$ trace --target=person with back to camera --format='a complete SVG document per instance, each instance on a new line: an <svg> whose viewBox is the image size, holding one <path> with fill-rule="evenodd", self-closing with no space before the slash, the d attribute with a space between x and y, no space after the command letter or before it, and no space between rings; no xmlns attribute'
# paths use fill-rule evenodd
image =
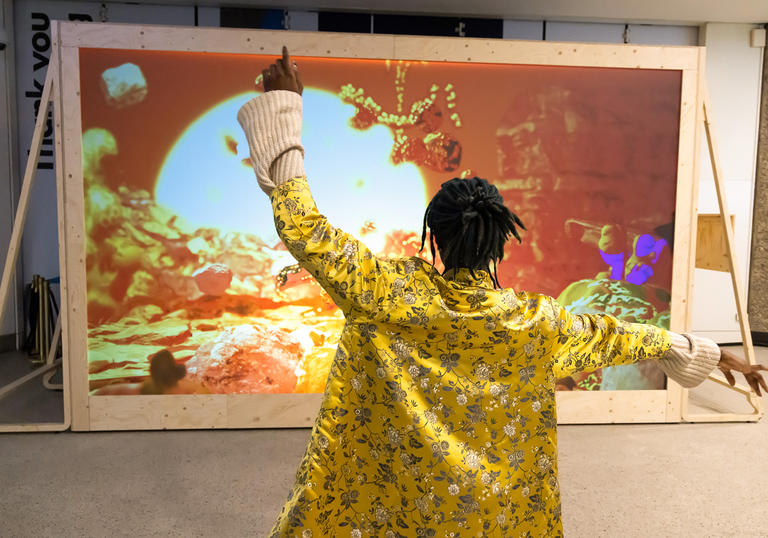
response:
<svg viewBox="0 0 768 538"><path fill-rule="evenodd" d="M711 341L691 335L680 335L654 326L624 322L609 315L572 315L548 296L499 288L496 268L510 234L519 240L523 223L506 208L497 189L483 179L452 179L444 183L425 211L422 247L428 234L434 260L435 246L446 269L442 275L422 258L382 259L373 255L364 244L333 226L316 209L304 171L301 141L303 87L298 70L284 46L283 56L262 73L265 93L243 105L237 117L246 134L258 182L271 199L277 231L288 250L329 294L347 317L318 416L292 490L272 532L273 536L327 537L402 536L562 536L561 509L557 472L555 380L579 372L655 358L667 375L687 388L696 386L718 366L733 384L732 370L741 372L758 395L768 387L758 371L766 367L746 364Z"/></svg>

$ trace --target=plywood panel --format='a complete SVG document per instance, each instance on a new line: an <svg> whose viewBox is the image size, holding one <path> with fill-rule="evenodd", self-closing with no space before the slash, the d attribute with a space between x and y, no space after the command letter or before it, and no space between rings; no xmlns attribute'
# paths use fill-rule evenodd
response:
<svg viewBox="0 0 768 538"><path fill-rule="evenodd" d="M309 427L313 425L323 395L299 395L286 394L280 395L105 396L90 398L91 430L126 430L167 429ZM666 391L578 391L580 392L557 392L558 424L666 422Z"/></svg>
<svg viewBox="0 0 768 538"><path fill-rule="evenodd" d="M643 46L572 43L561 43L474 39L462 39L439 37L395 36L395 59L438 61L506 63L537 65L583 66L691 70L696 70L698 63L698 49L694 47L647 47Z"/></svg>
<svg viewBox="0 0 768 538"><path fill-rule="evenodd" d="M619 391L589 391L569 392L563 391L556 394L557 404L558 424L619 423L656 423L667 422L667 404L666 391L647 391L621 390Z"/></svg>
<svg viewBox="0 0 768 538"><path fill-rule="evenodd" d="M314 422L322 400L323 394L276 394L272 395L227 395L227 428L267 428L290 427L311 427Z"/></svg>
<svg viewBox="0 0 768 538"><path fill-rule="evenodd" d="M394 37L386 35L369 35L362 39L354 39L348 34L317 32L296 32L208 28L196 28L110 24L69 23L62 26L62 46L71 47L110 48L252 54L277 54L285 44L295 56L303 56L393 59L394 47Z"/></svg>
<svg viewBox="0 0 768 538"><path fill-rule="evenodd" d="M103 396L90 398L90 430L129 430L222 428L227 427L227 395L183 395L153 396L136 395L132 396Z"/></svg>
<svg viewBox="0 0 768 538"><path fill-rule="evenodd" d="M248 394L236 395L100 396L90 398L90 411L91 429L100 430L190 429L213 428L255 428L312 427L322 399L322 394Z"/></svg>
<svg viewBox="0 0 768 538"><path fill-rule="evenodd" d="M696 268L727 272L730 270L723 220L720 214L699 214L697 228L696 257L695 264ZM735 215L731 215L731 226L735 227Z"/></svg>

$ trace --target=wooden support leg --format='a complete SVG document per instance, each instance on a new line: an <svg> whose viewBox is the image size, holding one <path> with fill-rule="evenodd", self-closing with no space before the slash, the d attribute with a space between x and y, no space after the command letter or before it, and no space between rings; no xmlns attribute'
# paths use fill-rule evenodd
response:
<svg viewBox="0 0 768 538"><path fill-rule="evenodd" d="M31 194L35 179L43 136L50 106L53 77L53 70L49 70L43 89L28 159L22 184L22 188L16 213L10 242L0 284L0 324L4 314L6 305L11 287L12 279L16 265Z"/></svg>
<svg viewBox="0 0 768 538"><path fill-rule="evenodd" d="M61 334L61 314L60 312L56 319L55 329L47 356L46 360L46 364L53 364L59 346ZM55 370L45 374L43 378L43 383L44 387L50 390L63 390L63 384L55 384L50 382L55 372Z"/></svg>
<svg viewBox="0 0 768 538"><path fill-rule="evenodd" d="M730 272L745 355L746 360L751 364L756 364L746 305L746 297L741 279L735 254L733 225L729 215L724 181L718 151L717 141L714 131L711 106L708 94L705 89L703 103L703 114L705 131L709 154L724 232ZM763 415L763 402L754 392L747 388L742 386L731 387L727 382L716 375L711 375L710 379L733 390L745 395L749 404L754 410L752 414L695 414L685 413L683 419L690 422L733 421L743 420L758 421Z"/></svg>
<svg viewBox="0 0 768 538"><path fill-rule="evenodd" d="M57 360L52 363L44 365L24 376L0 388L0 400L10 394L24 384L60 366L61 364L61 360Z"/></svg>
<svg viewBox="0 0 768 538"><path fill-rule="evenodd" d="M24 226L34 183L45 126L49 113L54 83L58 68L58 58L56 54L51 54L49 67L43 89L31 145L23 179L22 188L16 213L10 242L0 282L0 323L3 316L11 288L12 280L18 256ZM0 432L45 431L62 431L69 428L69 404L66 386L64 392L64 411L65 419L63 423L46 423L0 424ZM28 381L62 366L62 360L51 360L50 362L21 378L0 388L0 398L6 396Z"/></svg>

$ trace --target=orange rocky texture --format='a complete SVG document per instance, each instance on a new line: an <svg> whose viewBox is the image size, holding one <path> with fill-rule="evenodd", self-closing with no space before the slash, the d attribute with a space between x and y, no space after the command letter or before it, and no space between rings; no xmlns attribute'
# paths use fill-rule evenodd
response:
<svg viewBox="0 0 768 538"><path fill-rule="evenodd" d="M573 314L610 314L628 322L647 323L668 328L670 317L668 293L660 288L648 285L640 286L625 282L603 278L581 280L571 284L558 296L557 301ZM641 361L638 363L619 367L626 375L639 377L646 386L636 388L664 389L664 374L654 361ZM599 390L599 384L602 377L599 370L596 374L582 373L574 375L573 380L580 388L584 388L584 382L591 377L597 380L597 384L590 383L592 390Z"/></svg>
<svg viewBox="0 0 768 538"><path fill-rule="evenodd" d="M234 233L222 237L214 230L201 230L188 234L172 227L162 235L155 229L151 235L145 231L152 226L153 203L149 200L136 208L128 205L129 216L103 240L106 245L118 245L111 249L89 248L89 355L92 389L114 381L139 382L148 375L149 357L161 349L169 349L180 363L195 357L195 375L190 367L188 377L199 379L210 392L267 392L322 392L333 352L322 345L297 345L289 339L270 339L262 332L246 332L253 340L239 353L224 363L213 361L209 372L203 363L206 350L222 331L251 324L282 328L282 332L300 331L308 316L298 316L295 307L310 314L310 323L319 329L315 339L322 344L331 341L341 328L343 320L334 317L334 310L318 285L305 275L291 275L284 287L278 288L271 274L274 250L260 243L257 238ZM260 377L258 364L270 355L274 358L276 371L268 376L282 381L274 388ZM280 366L290 355L292 368L305 363L305 372L286 379ZM129 260L124 253L132 251L144 253ZM99 236L93 234L89 247L95 246ZM255 362L250 369L245 364L250 360Z"/></svg>
<svg viewBox="0 0 768 538"><path fill-rule="evenodd" d="M233 274L231 270L225 265L220 263L215 263L207 266L195 272L193 275L194 280L199 290L206 295L217 296L224 295L232 280Z"/></svg>
<svg viewBox="0 0 768 538"><path fill-rule="evenodd" d="M640 129L636 118L626 113L629 99L642 97L640 107L648 107L674 118L677 111L670 109L669 95L626 95L607 91L605 98L597 99L587 91L552 86L541 92L517 95L504 106L496 133L498 186L510 207L514 208L528 229L522 245L507 244L506 255L510 261L500 273L501 284L522 289L535 289L554 296L562 291L562 281L573 282L606 270L597 247L591 244L586 245L568 233L570 222L585 222L598 231L605 226L622 224L627 230L630 251L632 238L638 234L653 234L656 228L671 221L674 209L674 176L676 168L677 133L660 124L646 122ZM671 274L668 268L655 269L654 284L668 287Z"/></svg>
<svg viewBox="0 0 768 538"><path fill-rule="evenodd" d="M185 230L174 215L154 202L146 192L130 192L123 188L116 194L102 186L96 185L87 188L86 228L88 232L87 257L89 321L91 325L122 319L138 306L157 305L165 312L171 312L211 296L222 296L227 292L235 296L256 297L279 302L271 271L280 248L271 248L252 235L233 233L221 234L215 229ZM94 201L98 201L103 206L96 211Z"/></svg>
<svg viewBox="0 0 768 538"><path fill-rule="evenodd" d="M462 155L462 145L453 130L461 126L461 119L455 108L456 93L451 83L442 88L433 83L428 94L423 98L412 103L408 114L403 112L405 79L410 62L397 62L395 88L397 107L395 111L388 112L362 89L349 84L342 86L338 96L345 102L354 105L357 111L350 121L353 127L360 130L365 130L376 124L384 125L392 129L395 140L390 158L394 164L408 162L440 172L453 172L460 167ZM449 121L444 122L444 118L450 114Z"/></svg>
<svg viewBox="0 0 768 538"><path fill-rule="evenodd" d="M317 392L323 389L330 364L329 358L333 356L331 346L324 346L326 339L325 333L303 327L293 329L253 324L244 324L224 330L213 340L200 347L186 364L189 378L194 381L199 381L213 392L230 394L257 393ZM313 374L324 372L319 378ZM319 365L318 358L323 362Z"/></svg>
<svg viewBox="0 0 768 538"><path fill-rule="evenodd" d="M102 129L92 129L83 134L85 194L86 254L89 334L89 375L91 390L114 394L131 394L149 375L149 359L160 350L168 349L179 364L193 360L194 372L187 375L202 383L179 383L183 387L213 392L270 392L322 392L343 318L321 289L305 272L289 275L284 285L278 287L272 270L289 258L282 244L269 246L256 236L239 233L222 233L216 229L193 229L154 201L147 191L133 191L123 186L115 191L106 186L101 173L101 158L118 153L113 135ZM212 343L237 330L239 350L224 361L211 359ZM270 356L274 364L264 364ZM266 378L276 380L274 387Z"/></svg>

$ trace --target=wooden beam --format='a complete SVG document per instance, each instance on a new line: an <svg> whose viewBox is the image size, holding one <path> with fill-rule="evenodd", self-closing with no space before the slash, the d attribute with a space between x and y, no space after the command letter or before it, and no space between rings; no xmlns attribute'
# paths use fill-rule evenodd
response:
<svg viewBox="0 0 768 538"><path fill-rule="evenodd" d="M47 74L40 102L28 159L22 184L22 188L13 225L11 238L0 283L0 324L2 321L11 287L21 242L22 235L38 165L39 155L48 114L50 106L51 94L55 69L50 69Z"/></svg>
<svg viewBox="0 0 768 538"><path fill-rule="evenodd" d="M1 399L9 395L21 386L30 381L56 368L61 365L61 360L57 360L50 364L46 364L24 376L0 388L0 399Z"/></svg>
<svg viewBox="0 0 768 538"><path fill-rule="evenodd" d="M54 332L46 360L46 364L50 364L54 362L61 338L61 324L62 316L60 312L56 320ZM63 390L66 383L66 380L62 374L63 382L60 384L51 383L51 380L56 371L50 371L43 378L43 383L44 387L50 390Z"/></svg>
<svg viewBox="0 0 768 538"><path fill-rule="evenodd" d="M59 262L61 275L62 350L64 355L65 385L65 399L69 404L67 412L71 412L71 426L74 431L85 431L90 430L89 405L87 326L86 257L86 238L82 162L82 127L80 94L79 49L59 46L57 50L59 60L60 82L57 86L57 99L56 104L61 112L55 125L59 235ZM52 31L68 25L68 23L52 22Z"/></svg>
<svg viewBox="0 0 768 538"><path fill-rule="evenodd" d="M59 56L58 22L54 21L51 28L53 46L49 60L49 66L43 90L22 186L22 190L13 229L10 247L4 268L0 293L0 308L4 307L14 269L36 172L45 125L53 96L55 96L59 104L54 106L55 126L55 141L57 149L57 183L60 183L59 159L61 114L59 84L55 83L61 76ZM66 355L60 360L54 360L55 352L49 352L45 365L0 389L0 399L23 384L41 375L46 375L53 370L61 366L63 370L63 408L64 418L63 422L41 423L0 424L0 432L23 432L66 431L70 426L70 409L68 372ZM61 314L57 324L58 335ZM44 380L45 387L50 388Z"/></svg>
<svg viewBox="0 0 768 538"><path fill-rule="evenodd" d="M703 91L702 111L709 156L717 194L727 253L728 267L731 277L745 356L748 364L755 364L755 358L746 305L746 298L738 269L735 251L735 245L732 219L728 218L729 213L723 175L719 158L717 141L711 113L712 109L706 87ZM684 402L683 420L692 422L758 421L762 416L764 411L763 400L746 387L740 386L732 387L725 381L714 375L710 375L708 379L744 395L754 412L750 414L740 413L705 414L693 414L688 412L688 404Z"/></svg>
<svg viewBox="0 0 768 538"><path fill-rule="evenodd" d="M67 429L72 425L71 378L70 368L72 359L69 342L70 334L68 312L68 277L66 269L66 263L68 251L66 244L65 184L65 162L64 121L65 111L62 82L64 78L64 63L62 59L61 46L60 21L53 21L51 28L51 35L53 44L50 65L55 68L54 101L54 133L56 172L58 232L59 243L60 291L60 300L59 317L56 324L60 326L60 332L62 352L62 375L64 414L63 430ZM79 74L69 76L79 78Z"/></svg>
<svg viewBox="0 0 768 538"><path fill-rule="evenodd" d="M711 107L708 94L705 88L703 106L705 131L709 153L723 226L734 295L739 319L740 329L746 357L750 364L755 364L754 350L749 325L744 289L742 284L735 252L735 243L732 222L728 217L729 213L723 175L718 152L718 147L711 114Z"/></svg>
<svg viewBox="0 0 768 538"><path fill-rule="evenodd" d="M66 423L36 423L14 424L0 424L0 433L15 432L58 432L67 430L70 426Z"/></svg>
<svg viewBox="0 0 768 538"><path fill-rule="evenodd" d="M675 275L678 270L673 262L673 297L671 323L670 329L677 332L683 332L690 331L692 327L696 248L699 182L701 161L700 157L703 115L703 92L706 85L705 73L706 57L706 49L700 48L696 73L696 92L693 101L693 126L692 130L693 146L692 184L689 192L683 192L678 185L678 194L677 207L685 206L686 200L680 201L680 196L689 196L690 211L682 221L687 230L687 234L681 234L685 240L682 247L677 240L679 215L675 215L675 252L684 248L687 256L684 266L686 273L686 288L684 298L684 314L680 322L676 322L675 311L675 289L677 281ZM676 391L679 404L677 422L685 419L689 412L689 390L682 387L671 379L667 378L668 393L672 394ZM669 390L674 387L680 387L677 391ZM685 84L685 71L682 78Z"/></svg>

